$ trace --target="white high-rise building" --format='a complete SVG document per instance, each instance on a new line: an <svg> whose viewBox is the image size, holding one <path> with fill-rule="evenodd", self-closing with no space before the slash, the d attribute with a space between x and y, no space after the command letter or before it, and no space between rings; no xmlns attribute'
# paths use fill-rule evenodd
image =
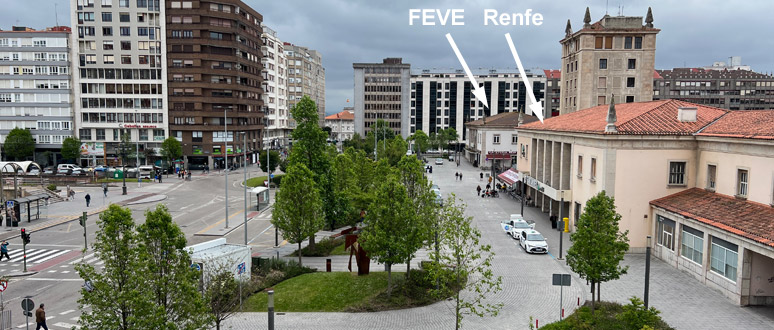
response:
<svg viewBox="0 0 774 330"><path fill-rule="evenodd" d="M263 66L263 88L265 92L263 95L263 99L265 106L266 130L263 139L263 147L275 147L286 146L292 130L289 121L290 116L287 101L287 61L284 49L283 43L277 36L277 32L262 24L263 32L262 36L263 43L261 50L263 54L262 62Z"/></svg>
<svg viewBox="0 0 774 330"><path fill-rule="evenodd" d="M5 144L5 138L13 128L29 129L35 141L35 161L44 166L55 163L57 157L44 157L46 151L56 154L60 152L63 140L73 134L69 55L70 28L61 26L39 31L23 27L13 27L11 31L0 31L0 143Z"/></svg>
<svg viewBox="0 0 774 330"><path fill-rule="evenodd" d="M116 147L124 134L129 134L131 142L140 144L140 164L149 163L156 158L144 159L146 154L153 154L145 149L156 150L168 135L167 86L165 30L165 20L161 10L164 6L164 0L71 0L71 16L73 24L72 43L72 59L75 123L77 135L82 142L91 142L104 146L104 156L95 158L97 163L117 164L119 160ZM190 6L190 1L172 1L173 6Z"/></svg>

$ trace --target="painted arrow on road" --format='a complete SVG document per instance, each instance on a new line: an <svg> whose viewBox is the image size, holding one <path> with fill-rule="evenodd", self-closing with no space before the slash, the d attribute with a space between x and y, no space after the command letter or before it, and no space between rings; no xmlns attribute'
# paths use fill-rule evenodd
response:
<svg viewBox="0 0 774 330"><path fill-rule="evenodd" d="M537 102L532 86L529 81L526 74L522 64L518 55L513 42L509 33L506 33L505 36L509 45L512 54L517 65L518 69L531 103L529 107L533 115L537 116L542 124L544 117L542 106Z"/></svg>
<svg viewBox="0 0 774 330"><path fill-rule="evenodd" d="M462 66L466 74L470 80L474 88L473 93L478 100L483 103L484 106L488 108L488 104L485 91L477 82L470 70L459 50L450 33L446 33L446 37Z"/></svg>

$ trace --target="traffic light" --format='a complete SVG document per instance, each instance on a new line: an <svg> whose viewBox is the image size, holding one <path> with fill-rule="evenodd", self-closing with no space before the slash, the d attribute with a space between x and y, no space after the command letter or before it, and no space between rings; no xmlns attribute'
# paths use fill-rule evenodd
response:
<svg viewBox="0 0 774 330"><path fill-rule="evenodd" d="M25 245L30 243L30 235L27 233L25 228L22 228L21 231L21 237L23 241L23 245L24 243Z"/></svg>
<svg viewBox="0 0 774 330"><path fill-rule="evenodd" d="M85 223L86 221L85 216L84 218L83 216L79 218L79 222L82 227L85 227Z"/></svg>

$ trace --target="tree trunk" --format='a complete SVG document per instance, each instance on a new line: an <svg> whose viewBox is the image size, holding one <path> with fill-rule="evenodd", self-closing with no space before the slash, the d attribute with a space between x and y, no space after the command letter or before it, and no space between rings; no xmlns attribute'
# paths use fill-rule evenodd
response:
<svg viewBox="0 0 774 330"><path fill-rule="evenodd" d="M392 286L391 273L391 264L387 263L388 280L387 293L389 298L391 295Z"/></svg>
<svg viewBox="0 0 774 330"><path fill-rule="evenodd" d="M591 282L591 286L592 304L592 316L593 318L595 307L595 282L593 279Z"/></svg>
<svg viewBox="0 0 774 330"><path fill-rule="evenodd" d="M455 329L459 330L461 325L460 322L460 296L459 291L458 289L455 296L456 301L455 312L456 312Z"/></svg>
<svg viewBox="0 0 774 330"><path fill-rule="evenodd" d="M299 266L303 265L302 264L302 254L301 243L299 240L298 245L298 256Z"/></svg>
<svg viewBox="0 0 774 330"><path fill-rule="evenodd" d="M315 236L313 233L309 239L309 245L310 249L313 249L315 245Z"/></svg>
<svg viewBox="0 0 774 330"><path fill-rule="evenodd" d="M597 302L601 302L601 281L599 282L597 282Z"/></svg>
<svg viewBox="0 0 774 330"><path fill-rule="evenodd" d="M407 266L406 277L407 280L410 279L410 268L411 258L409 258L407 262Z"/></svg>
<svg viewBox="0 0 774 330"><path fill-rule="evenodd" d="M221 323L219 319L216 319L216 330L220 330L220 323Z"/></svg>

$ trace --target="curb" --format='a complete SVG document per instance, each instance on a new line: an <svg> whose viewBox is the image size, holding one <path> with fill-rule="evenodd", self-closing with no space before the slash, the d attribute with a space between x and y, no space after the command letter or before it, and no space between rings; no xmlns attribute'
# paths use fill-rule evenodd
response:
<svg viewBox="0 0 774 330"><path fill-rule="evenodd" d="M33 272L19 273L12 273L5 275L5 277L12 278L24 277L34 275L38 273L37 271L31 271Z"/></svg>
<svg viewBox="0 0 774 330"><path fill-rule="evenodd" d="M231 226L229 230L219 233L214 233L212 234L208 233L204 233L198 232L193 234L193 236L214 236L221 237L225 236L229 234L235 230L243 226L245 222L238 222L238 225L232 227ZM266 212L270 210L273 210L273 204L271 204L265 209L261 212ZM249 217L247 222L254 219L254 217Z"/></svg>

